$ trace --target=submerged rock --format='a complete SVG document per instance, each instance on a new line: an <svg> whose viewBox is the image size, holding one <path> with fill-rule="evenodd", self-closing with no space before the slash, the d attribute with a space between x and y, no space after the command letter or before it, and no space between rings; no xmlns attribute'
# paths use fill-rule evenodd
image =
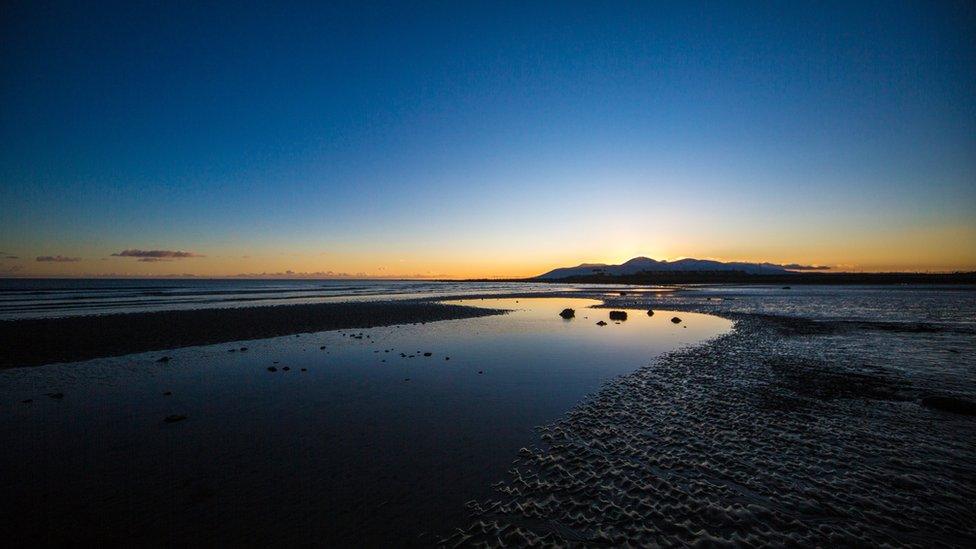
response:
<svg viewBox="0 0 976 549"><path fill-rule="evenodd" d="M954 397L942 396L929 396L921 399L921 405L928 408L963 415L976 415L976 402Z"/></svg>
<svg viewBox="0 0 976 549"><path fill-rule="evenodd" d="M607 322L601 320L597 322L596 325L601 326L606 326L607 324Z"/></svg>
<svg viewBox="0 0 976 549"><path fill-rule="evenodd" d="M575 314L575 313L574 309L569 308L565 308L561 313L560 311L559 316L565 319L567 319L574 318Z"/></svg>
<svg viewBox="0 0 976 549"><path fill-rule="evenodd" d="M678 317L672 317L671 322L677 324L681 323L682 321L682 319Z"/></svg>
<svg viewBox="0 0 976 549"><path fill-rule="evenodd" d="M621 320L619 321L627 320L627 313L624 311L619 311L613 310L615 311L610 311L609 316L610 320Z"/></svg>

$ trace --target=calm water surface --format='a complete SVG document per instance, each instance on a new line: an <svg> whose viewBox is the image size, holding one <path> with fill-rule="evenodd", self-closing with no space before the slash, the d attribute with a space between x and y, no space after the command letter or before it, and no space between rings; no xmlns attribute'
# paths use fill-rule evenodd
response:
<svg viewBox="0 0 976 549"><path fill-rule="evenodd" d="M666 310L649 317L644 310L632 310L622 324L609 321L607 309L588 309L599 300L536 298L467 300L458 303L513 309L508 315L347 332L328 332L0 372L0 428L3 510L0 534L26 541L55 542L118 538L132 542L424 544L465 521L465 501L486 497L522 447L536 443L533 427L558 418L606 380L650 363L655 355L729 331L729 321L708 315L677 313L684 321L676 326ZM577 318L567 321L556 316L565 306L577 309ZM165 424L164 417L184 414L186 420ZM154 362L163 353L174 358L167 365ZM45 393L64 393L60 400Z"/></svg>
<svg viewBox="0 0 976 549"><path fill-rule="evenodd" d="M340 301L388 300L471 295L495 295L521 293L545 293L586 290L670 291L662 287L648 287L634 288L625 286L491 282L447 282L412 280L293 280L209 279L0 279L0 319L32 318L92 314L235 307L287 304L321 303Z"/></svg>

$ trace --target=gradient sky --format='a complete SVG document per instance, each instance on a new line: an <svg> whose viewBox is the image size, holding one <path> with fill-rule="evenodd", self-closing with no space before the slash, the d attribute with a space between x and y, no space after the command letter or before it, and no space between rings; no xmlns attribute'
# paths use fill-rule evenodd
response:
<svg viewBox="0 0 976 549"><path fill-rule="evenodd" d="M0 275L171 274L225 275L290 271L439 276L523 276L582 262L620 262L636 255L817 264L857 270L976 270L976 3L967 2L869 3L728 2L432 3L422 6L352 3L342 6L183 2L59 3L13 1L0 10ZM126 249L187 251L199 257L118 257Z"/></svg>

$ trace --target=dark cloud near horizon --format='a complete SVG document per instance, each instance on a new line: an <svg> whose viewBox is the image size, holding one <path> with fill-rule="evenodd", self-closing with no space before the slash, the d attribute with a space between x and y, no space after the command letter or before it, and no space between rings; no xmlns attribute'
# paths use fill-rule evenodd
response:
<svg viewBox="0 0 976 549"><path fill-rule="evenodd" d="M59 255L53 256L37 256L36 259L37 262L76 262L81 261L81 257L67 257Z"/></svg>
<svg viewBox="0 0 976 549"><path fill-rule="evenodd" d="M787 270L806 271L831 270L831 267L827 266L807 265L793 264L780 265Z"/></svg>
<svg viewBox="0 0 976 549"><path fill-rule="evenodd" d="M146 259L150 261L159 260L204 257L203 255L185 251L159 250L126 249L121 252L110 254L115 257L133 257Z"/></svg>
<svg viewBox="0 0 976 549"><path fill-rule="evenodd" d="M156 257L142 257L137 260L139 262L167 262L172 260L164 258Z"/></svg>

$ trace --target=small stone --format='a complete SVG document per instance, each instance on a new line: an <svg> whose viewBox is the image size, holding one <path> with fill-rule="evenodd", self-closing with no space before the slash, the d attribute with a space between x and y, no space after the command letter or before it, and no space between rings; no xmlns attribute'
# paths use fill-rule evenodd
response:
<svg viewBox="0 0 976 549"><path fill-rule="evenodd" d="M164 422L169 423L173 423L181 421L186 419L187 417L184 415L174 414L167 416L164 420Z"/></svg>
<svg viewBox="0 0 976 549"><path fill-rule="evenodd" d="M156 361L159 363L165 363L170 361L171 359L171 357L167 356L163 356Z"/></svg>
<svg viewBox="0 0 976 549"><path fill-rule="evenodd" d="M559 316L565 319L567 319L574 318L575 314L575 313L574 309L569 308L565 308L561 313L560 311Z"/></svg>
<svg viewBox="0 0 976 549"><path fill-rule="evenodd" d="M324 344L322 347L321 345L319 349L321 350L325 350L326 348L326 347Z"/></svg>
<svg viewBox="0 0 976 549"><path fill-rule="evenodd" d="M245 352L248 351L248 347L241 347L240 350L241 352Z"/></svg>
<svg viewBox="0 0 976 549"><path fill-rule="evenodd" d="M46 393L46 396L53 399L60 400L64 398L64 394L61 392L56 392L52 393Z"/></svg>
<svg viewBox="0 0 976 549"><path fill-rule="evenodd" d="M448 357L447 355L445 358L445 361L449 361L450 359L449 355Z"/></svg>
<svg viewBox="0 0 976 549"><path fill-rule="evenodd" d="M301 368L302 373L303 372L307 372L307 368Z"/></svg>
<svg viewBox="0 0 976 549"><path fill-rule="evenodd" d="M272 366L270 367L269 367L266 369L270 372L277 372L278 370L276 367Z"/></svg>
<svg viewBox="0 0 976 549"><path fill-rule="evenodd" d="M424 355L422 356L428 357L432 356L432 353L430 352L426 352L422 354Z"/></svg>
<svg viewBox="0 0 976 549"><path fill-rule="evenodd" d="M672 317L671 322L677 324L681 323L683 321L678 317Z"/></svg>
<svg viewBox="0 0 976 549"><path fill-rule="evenodd" d="M164 393L163 391L163 396L171 396L172 394L172 392L170 391L165 391Z"/></svg>
<svg viewBox="0 0 976 549"><path fill-rule="evenodd" d="M290 367L286 366L281 369L284 371L290 371Z"/></svg>
<svg viewBox="0 0 976 549"><path fill-rule="evenodd" d="M404 381L407 382L411 381L411 379L409 378L404 378Z"/></svg>
<svg viewBox="0 0 976 549"><path fill-rule="evenodd" d="M607 322L601 320L597 322L596 325L601 326L606 326L607 324Z"/></svg>
<svg viewBox="0 0 976 549"><path fill-rule="evenodd" d="M478 373L478 374L482 374L484 373L483 370L479 370Z"/></svg>
<svg viewBox="0 0 976 549"><path fill-rule="evenodd" d="M654 311L652 310L648 310L647 312L647 316L651 317L654 316Z"/></svg>
<svg viewBox="0 0 976 549"><path fill-rule="evenodd" d="M623 321L627 320L627 313L624 311L610 311L609 316L610 319L613 320Z"/></svg>

